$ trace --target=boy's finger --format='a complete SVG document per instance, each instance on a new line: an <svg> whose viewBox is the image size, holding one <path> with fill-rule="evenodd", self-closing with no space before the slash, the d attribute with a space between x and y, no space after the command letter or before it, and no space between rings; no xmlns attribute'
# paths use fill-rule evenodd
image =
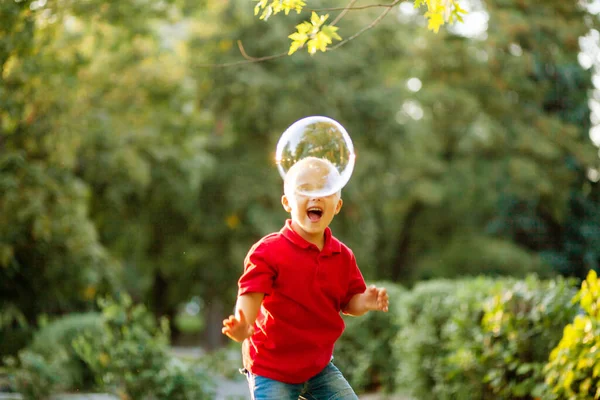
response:
<svg viewBox="0 0 600 400"><path fill-rule="evenodd" d="M242 309L237 310L239 311L239 320L242 324L245 323L246 320L245 315Z"/></svg>
<svg viewBox="0 0 600 400"><path fill-rule="evenodd" d="M237 318L236 319L235 315L231 315L227 318L226 319L226 320L231 321L235 321Z"/></svg>

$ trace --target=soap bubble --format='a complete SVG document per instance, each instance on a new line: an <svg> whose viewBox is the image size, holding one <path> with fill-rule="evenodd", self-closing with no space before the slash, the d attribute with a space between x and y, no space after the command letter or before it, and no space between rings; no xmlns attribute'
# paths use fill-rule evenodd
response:
<svg viewBox="0 0 600 400"><path fill-rule="evenodd" d="M322 116L310 116L297 121L288 128L282 135L277 145L276 152L276 162L281 177L285 180L286 190L292 188L302 195L321 197L328 196L341 190L348 182L353 171L355 160L354 148L350 137L344 127L336 121L330 118Z"/></svg>

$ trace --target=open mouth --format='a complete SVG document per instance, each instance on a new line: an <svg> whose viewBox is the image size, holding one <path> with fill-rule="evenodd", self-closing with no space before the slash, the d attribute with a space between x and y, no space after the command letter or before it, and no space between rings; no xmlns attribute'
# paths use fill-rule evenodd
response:
<svg viewBox="0 0 600 400"><path fill-rule="evenodd" d="M312 207L307 210L307 214L309 218L312 222L316 222L320 220L323 214L323 210L317 207Z"/></svg>

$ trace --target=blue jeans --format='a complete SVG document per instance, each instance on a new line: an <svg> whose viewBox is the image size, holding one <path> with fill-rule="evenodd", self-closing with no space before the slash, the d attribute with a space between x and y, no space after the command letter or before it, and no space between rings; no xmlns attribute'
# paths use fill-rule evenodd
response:
<svg viewBox="0 0 600 400"><path fill-rule="evenodd" d="M349 384L338 369L331 361L321 372L304 383L296 384L288 384L263 377L247 372L247 377L249 384L252 400L296 400L300 399L307 400L358 400L358 398Z"/></svg>

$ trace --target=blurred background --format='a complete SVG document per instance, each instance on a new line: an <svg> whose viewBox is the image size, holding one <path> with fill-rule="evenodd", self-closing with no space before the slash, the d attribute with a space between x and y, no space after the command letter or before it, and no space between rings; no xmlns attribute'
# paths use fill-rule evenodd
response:
<svg viewBox="0 0 600 400"><path fill-rule="evenodd" d="M428 282L450 284L479 276L497 282L549 282L575 288L600 262L600 77L596 73L600 63L599 2L552 0L460 0L469 13L463 22L430 32L422 10L401 1L377 26L334 51L309 56L305 51L268 61L226 66L242 59L237 40L253 58L287 52L290 34L306 14L275 15L265 23L253 15L254 3L243 0L136 0L113 2L98 0L4 0L0 2L0 350L4 391L42 388L31 398L88 388L109 388L133 399L142 399L154 372L142 380L139 370L166 371L157 388L179 377L188 387L222 363L225 376L238 367L237 348L221 334L221 320L232 311L245 253L261 236L280 229L287 215L280 205L282 182L274 163L275 146L282 132L293 122L308 115L326 115L339 121L351 135L358 156L353 176L343 192L344 208L331 224L334 234L353 249L365 278L410 293ZM376 7L349 12L340 22L339 34L346 39L371 22L382 10ZM186 349L204 355L205 364L193 373L167 362L164 348ZM360 390L393 390L365 360L370 379ZM196 394L179 398L210 398L210 376ZM345 7L345 1L312 1L310 7ZM496 393L491 397L444 397L438 392L433 398L527 398ZM436 293L460 293L456 288L431 290ZM571 290L559 309L570 308ZM356 333L356 343L372 341ZM172 391L156 398L178 398ZM429 380L422 387L434 387L437 381Z"/></svg>

